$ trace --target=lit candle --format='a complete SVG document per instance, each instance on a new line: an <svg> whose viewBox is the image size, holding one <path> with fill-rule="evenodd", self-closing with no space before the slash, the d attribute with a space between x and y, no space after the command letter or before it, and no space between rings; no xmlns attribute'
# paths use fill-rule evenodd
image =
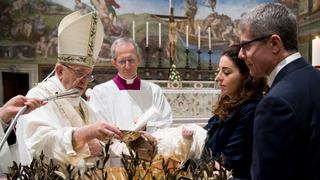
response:
<svg viewBox="0 0 320 180"><path fill-rule="evenodd" d="M201 39L200 30L200 26L198 26L198 48L200 51L201 44L201 40L200 37Z"/></svg>
<svg viewBox="0 0 320 180"><path fill-rule="evenodd" d="M189 27L187 24L186 29L186 48L188 49L189 44L189 40L188 35Z"/></svg>
<svg viewBox="0 0 320 180"><path fill-rule="evenodd" d="M171 0L169 0L169 13L170 15L172 5L171 2Z"/></svg>
<svg viewBox="0 0 320 180"><path fill-rule="evenodd" d="M132 38L134 42L135 40L135 21L132 21Z"/></svg>
<svg viewBox="0 0 320 180"><path fill-rule="evenodd" d="M149 24L150 23L146 22L146 47L148 47L148 34L149 28Z"/></svg>
<svg viewBox="0 0 320 180"><path fill-rule="evenodd" d="M211 27L208 28L209 44L209 50L211 50Z"/></svg>
<svg viewBox="0 0 320 180"><path fill-rule="evenodd" d="M317 35L316 38L312 40L312 65L315 66L319 66L320 64L320 39Z"/></svg>
<svg viewBox="0 0 320 180"><path fill-rule="evenodd" d="M161 23L159 23L159 48L161 48Z"/></svg>

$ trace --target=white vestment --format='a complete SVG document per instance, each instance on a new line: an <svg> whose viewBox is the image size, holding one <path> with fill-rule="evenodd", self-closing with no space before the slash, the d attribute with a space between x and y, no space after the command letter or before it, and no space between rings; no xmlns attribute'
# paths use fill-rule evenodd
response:
<svg viewBox="0 0 320 180"><path fill-rule="evenodd" d="M152 125L156 129L169 127L172 123L172 113L170 105L166 99L160 87L153 83L147 81L141 80L140 90L120 90L114 81L111 80L96 86L91 90L87 91L89 96L89 103L97 114L103 119L109 122L116 124L120 129L127 130L134 130L136 126L135 121L139 122L139 120L144 121L142 118L147 119ZM113 143L110 147L111 152L110 166L121 166L120 160L119 158L122 152L127 152L126 144L114 139ZM156 116L145 117L145 115L150 113L150 109L154 109L157 111Z"/></svg>
<svg viewBox="0 0 320 180"><path fill-rule="evenodd" d="M5 143L0 151L0 177L3 173L7 173L8 171L8 167L13 165L13 161L17 161L18 157L17 156L17 144L13 144L9 146L7 142L5 142ZM0 124L0 139L1 141L3 137L4 138L5 133L1 123Z"/></svg>
<svg viewBox="0 0 320 180"><path fill-rule="evenodd" d="M113 80L109 81L94 87L90 94L90 98L89 103L96 112L105 120L112 123L116 124L120 129L131 130L135 127L134 121L139 119L140 116L153 106L159 113L159 117L148 120L153 123L156 128L162 128L169 127L172 123L172 113L171 108L164 95L160 87L153 83L147 81L141 80L140 90L119 90L119 89Z"/></svg>
<svg viewBox="0 0 320 180"><path fill-rule="evenodd" d="M87 144L79 150L75 151L72 144L72 133L77 128L96 121L98 121L93 111L91 110L83 99L79 97L80 98L71 98L59 99L52 101L50 101L44 106L35 110L28 114L22 116L17 125L17 136L20 156L22 164L29 164L33 156L38 156L42 150L47 157L56 159L64 163L69 163L76 166L80 160L90 156L89 148ZM39 99L48 97L60 92L64 92L65 90L59 79L55 76L54 76L33 88L27 93L27 97L37 98ZM82 118L78 109L81 105L82 112Z"/></svg>

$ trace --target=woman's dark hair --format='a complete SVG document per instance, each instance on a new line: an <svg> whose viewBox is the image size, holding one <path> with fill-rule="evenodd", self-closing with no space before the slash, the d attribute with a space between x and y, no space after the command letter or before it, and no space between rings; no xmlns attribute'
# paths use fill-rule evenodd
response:
<svg viewBox="0 0 320 180"><path fill-rule="evenodd" d="M240 50L240 46L238 45L232 45L224 52L223 52L222 56L226 56L230 58L230 59L239 70L240 73L244 78L245 79L240 90L236 95L231 98L230 97L226 95L222 95L217 103L213 108L213 114L219 117L220 120L224 120L229 113L237 107L243 102L251 98L263 97L263 92L265 91L267 87L266 82L266 78L255 78L250 75L249 70L249 69L245 63L245 61L239 58L238 55Z"/></svg>

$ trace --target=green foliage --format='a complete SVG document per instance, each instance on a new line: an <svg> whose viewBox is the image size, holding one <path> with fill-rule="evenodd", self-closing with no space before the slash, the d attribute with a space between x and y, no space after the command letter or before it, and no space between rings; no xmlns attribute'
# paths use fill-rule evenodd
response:
<svg viewBox="0 0 320 180"><path fill-rule="evenodd" d="M172 64L172 65L169 72L170 72L169 75L169 79L167 80L174 82L180 82L181 80L180 74L177 70L175 64Z"/></svg>
<svg viewBox="0 0 320 180"><path fill-rule="evenodd" d="M147 179L165 179L178 180L182 179L187 180L203 179L218 180L225 180L229 178L228 171L220 164L224 164L224 159L223 155L218 161L213 161L211 151L204 151L203 155L201 159L190 159L180 165L176 163L172 166L172 161L161 158L157 160L162 167L155 167L153 162L140 159L133 150L129 148L129 155L123 155L121 159L123 165L122 178L124 177L129 180L134 179L144 180ZM14 162L13 166L9 168L9 172L7 175L8 180L15 180L19 179L23 180L28 179L40 180L44 179L49 180L61 180L66 179L70 180L87 179L107 179L114 178L116 174L112 174L105 166L109 158L108 152L110 144L105 144L105 155L103 161L98 160L95 164L90 167L75 167L69 164L62 164L56 161L46 159L43 153L37 158L33 160L31 164L27 166L23 166Z"/></svg>

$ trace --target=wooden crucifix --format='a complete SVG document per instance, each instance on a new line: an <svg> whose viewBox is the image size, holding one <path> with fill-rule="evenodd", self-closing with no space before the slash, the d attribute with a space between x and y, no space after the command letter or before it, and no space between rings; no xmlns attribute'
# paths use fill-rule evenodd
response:
<svg viewBox="0 0 320 180"><path fill-rule="evenodd" d="M164 19L169 19L169 31L168 36L169 42L168 40L167 47L169 52L170 66L175 62L177 57L176 52L176 47L177 37L176 32L177 34L176 24L175 20L185 20L188 18L184 16L174 16L174 11L173 7L171 7L169 16L167 15L152 14L151 16L154 17Z"/></svg>

